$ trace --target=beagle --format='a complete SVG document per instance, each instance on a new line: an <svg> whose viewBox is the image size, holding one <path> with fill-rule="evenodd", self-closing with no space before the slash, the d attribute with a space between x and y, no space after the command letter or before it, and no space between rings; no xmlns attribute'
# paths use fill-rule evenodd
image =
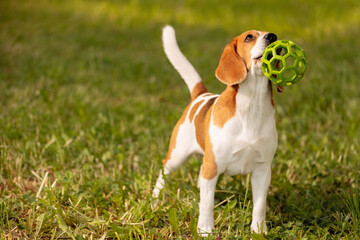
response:
<svg viewBox="0 0 360 240"><path fill-rule="evenodd" d="M166 55L185 81L191 93L191 101L175 126L172 133L167 154L163 162L164 169L160 173L153 191L153 197L157 199L165 184L164 177L179 168L188 158L193 153L199 153L204 155L198 182L200 193L198 231L201 236L207 236L214 228L214 220L213 216L215 187L220 174L235 175L252 173L251 178L253 201L253 208L251 230L257 233L267 233L265 215L267 193L271 177L271 171L270 166L276 150L278 140L275 119L275 110L272 98L272 88L268 79L263 75L260 64L263 52L268 45L277 40L277 36L272 33L254 30L248 31L236 37L225 47L215 73L218 80L227 85L226 89L219 95L208 93L199 75L191 64L181 52L177 44L174 28L167 26L163 30L163 44ZM278 87L279 92L283 89Z"/></svg>

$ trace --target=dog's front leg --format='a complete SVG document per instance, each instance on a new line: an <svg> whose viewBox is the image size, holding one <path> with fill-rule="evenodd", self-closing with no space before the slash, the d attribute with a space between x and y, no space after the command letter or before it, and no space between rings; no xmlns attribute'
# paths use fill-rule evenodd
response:
<svg viewBox="0 0 360 240"><path fill-rule="evenodd" d="M214 203L214 195L216 185L218 178L218 176L214 177L213 179L209 180L206 179L201 176L198 177L201 178L200 182L200 197L199 212L200 210L198 225L198 231L201 236L206 237L214 228L214 219L213 215Z"/></svg>
<svg viewBox="0 0 360 240"><path fill-rule="evenodd" d="M262 166L257 166L252 174L251 179L252 188L253 202L253 211L252 218L251 231L258 233L267 233L267 229L265 220L266 210L266 201L267 193L271 178L271 173L270 166L265 163L261 163Z"/></svg>

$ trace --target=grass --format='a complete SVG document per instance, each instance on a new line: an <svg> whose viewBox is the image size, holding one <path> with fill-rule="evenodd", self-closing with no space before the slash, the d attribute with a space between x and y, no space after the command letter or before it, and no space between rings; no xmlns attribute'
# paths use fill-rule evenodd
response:
<svg viewBox="0 0 360 240"><path fill-rule="evenodd" d="M152 188L166 152L171 130L189 100L189 94L184 82L168 62L161 46L161 28L166 24L172 24L176 29L179 42L185 54L199 71L210 91L219 93L225 88L213 75L223 48L235 35L252 28L275 32L281 39L290 39L300 44L306 51L309 67L303 80L280 95L276 94L276 104L279 145L272 167L272 183L269 191L267 216L269 231L267 239L360 239L359 182L360 90L359 86L360 46L360 8L357 0L319 2L315 1L279 1L275 7L272 1L227 1L221 4L217 1L94 1L32 1L0 1L0 106L0 235L2 239L133 239L196 238L199 192L196 186L200 158L195 156L171 177L167 190L168 196L154 209L150 208ZM248 176L223 177L219 181L215 198L215 219L217 233L209 239L265 238L250 232L251 212L251 191L248 187Z"/></svg>

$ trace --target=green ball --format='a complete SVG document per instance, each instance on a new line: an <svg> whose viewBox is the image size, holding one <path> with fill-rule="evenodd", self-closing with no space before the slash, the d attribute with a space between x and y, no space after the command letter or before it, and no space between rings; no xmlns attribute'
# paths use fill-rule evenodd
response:
<svg viewBox="0 0 360 240"><path fill-rule="evenodd" d="M274 84L282 86L289 86L294 84L300 80L303 76L306 70L307 62L304 51L300 46L293 42L289 40L280 40L272 43L268 45L264 52L261 63L261 67L263 72L265 76L269 78Z"/></svg>

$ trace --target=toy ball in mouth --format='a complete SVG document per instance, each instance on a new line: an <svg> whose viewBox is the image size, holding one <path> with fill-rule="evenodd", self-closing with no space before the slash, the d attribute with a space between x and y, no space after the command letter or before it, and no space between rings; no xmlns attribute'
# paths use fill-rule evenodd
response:
<svg viewBox="0 0 360 240"><path fill-rule="evenodd" d="M298 82L303 76L306 70L307 62L303 49L297 44L289 40L280 40L272 43L267 46L262 57L261 63L261 67L263 72L265 76L269 78L274 84L282 86L290 86Z"/></svg>

